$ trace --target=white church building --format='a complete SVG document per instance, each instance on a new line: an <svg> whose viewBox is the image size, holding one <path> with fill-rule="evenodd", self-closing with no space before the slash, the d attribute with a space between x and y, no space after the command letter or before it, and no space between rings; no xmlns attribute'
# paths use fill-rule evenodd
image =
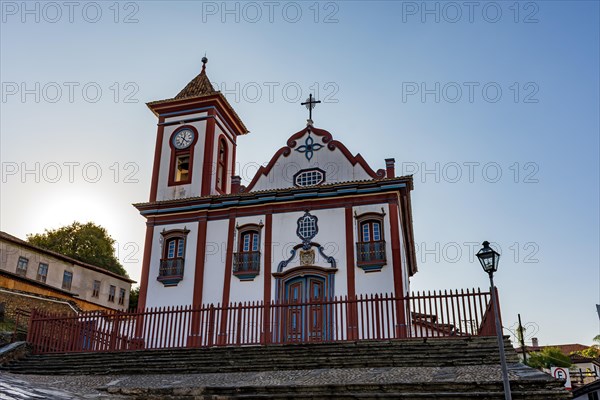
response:
<svg viewBox="0 0 600 400"><path fill-rule="evenodd" d="M409 292L409 278L417 271L411 212L412 177L395 177L394 159L381 160L382 170L371 167L360 154L354 154L328 131L314 127L311 118L304 128L290 136L274 154L267 166L261 166L247 187L241 186L241 179L235 172L238 136L248 134L248 130L222 93L215 91L206 74L206 57L201 72L174 98L152 102L147 105L159 119L149 202L134 205L147 220L139 308L216 304L226 305L235 302L294 302L387 293L402 297Z"/></svg>
<svg viewBox="0 0 600 400"><path fill-rule="evenodd" d="M147 103L158 120L149 202L134 204L146 221L146 229L138 309L125 313L85 313L67 320L42 313L33 314L28 339L36 353L253 345L283 343L402 339L412 337L495 336L495 318L490 293L477 290L409 293L409 280L417 271L411 207L412 177L396 177L393 158L386 159L377 170L326 131L313 126L312 113L303 129L290 135L266 165L260 167L246 187L236 172L237 138L249 132L222 93L215 91L206 75L206 57L201 72L174 98ZM316 101L310 96L305 104L311 114Z"/></svg>

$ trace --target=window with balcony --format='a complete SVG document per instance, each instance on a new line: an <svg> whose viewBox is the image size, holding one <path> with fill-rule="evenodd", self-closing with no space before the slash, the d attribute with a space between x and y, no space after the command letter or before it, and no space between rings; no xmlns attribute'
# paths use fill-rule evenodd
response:
<svg viewBox="0 0 600 400"><path fill-rule="evenodd" d="M238 229L238 251L233 254L233 274L243 281L252 280L260 273L260 232L262 225L250 224Z"/></svg>
<svg viewBox="0 0 600 400"><path fill-rule="evenodd" d="M27 272L28 262L29 261L27 258L20 256L22 257L19 257L17 265L16 272L17 275L25 277Z"/></svg>
<svg viewBox="0 0 600 400"><path fill-rule="evenodd" d="M161 232L163 240L163 244L162 257L160 261L158 281L162 282L166 286L175 286L183 279L184 273L186 238L190 230L184 229L180 229Z"/></svg>
<svg viewBox="0 0 600 400"><path fill-rule="evenodd" d="M63 275L62 288L62 289L67 290L71 290L72 283L73 277L73 273L68 271L64 271Z"/></svg>
<svg viewBox="0 0 600 400"><path fill-rule="evenodd" d="M39 263L36 279L37 280L45 283L47 278L48 270L48 264L44 263Z"/></svg>
<svg viewBox="0 0 600 400"><path fill-rule="evenodd" d="M383 218L384 214L369 213L362 216L358 217L358 235L359 240L356 244L356 250L357 266L361 268L366 272L380 271L386 263L386 245L383 234Z"/></svg>

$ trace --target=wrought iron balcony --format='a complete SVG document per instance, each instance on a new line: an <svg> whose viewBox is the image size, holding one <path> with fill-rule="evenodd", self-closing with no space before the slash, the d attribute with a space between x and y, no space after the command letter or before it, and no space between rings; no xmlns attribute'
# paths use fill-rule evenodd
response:
<svg viewBox="0 0 600 400"><path fill-rule="evenodd" d="M379 271L386 263L386 258L385 241L381 240L380 241L362 242L356 242L357 265L367 272Z"/></svg>
<svg viewBox="0 0 600 400"><path fill-rule="evenodd" d="M238 252L233 254L233 274L241 280L253 280L255 276L259 275L260 269L260 251L254 251L252 252Z"/></svg>
<svg viewBox="0 0 600 400"><path fill-rule="evenodd" d="M166 286L173 286L183 279L184 267L184 258L173 258L171 259L161 259L160 263L159 274L157 280L161 282Z"/></svg>

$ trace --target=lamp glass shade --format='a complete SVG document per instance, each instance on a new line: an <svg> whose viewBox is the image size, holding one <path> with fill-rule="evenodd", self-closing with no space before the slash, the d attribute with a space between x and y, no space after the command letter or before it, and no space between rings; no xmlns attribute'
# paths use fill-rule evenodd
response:
<svg viewBox="0 0 600 400"><path fill-rule="evenodd" d="M492 273L497 271L500 254L494 250L489 246L489 242L485 241L482 247L477 254L477 256L484 271L488 273Z"/></svg>

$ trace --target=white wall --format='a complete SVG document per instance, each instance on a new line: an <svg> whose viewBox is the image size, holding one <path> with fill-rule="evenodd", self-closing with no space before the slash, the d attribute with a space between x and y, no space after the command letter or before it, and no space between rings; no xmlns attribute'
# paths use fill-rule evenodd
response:
<svg viewBox="0 0 600 400"><path fill-rule="evenodd" d="M152 249L149 270L147 295L146 300L146 307L156 307L190 305L192 302L194 285L196 250L197 244L198 222L189 222L182 224L174 224L155 226L151 245ZM167 231L174 229L185 229L189 230L186 241L184 272L183 279L175 286L166 287L160 282L156 280L159 275L160 260L162 256L162 244L163 242L161 233L163 229Z"/></svg>
<svg viewBox="0 0 600 400"><path fill-rule="evenodd" d="M207 243L205 264L204 271L204 282L202 304L221 303L223 298L224 278L225 263L227 251L227 239L229 223L228 219L223 220L209 221L207 227Z"/></svg>
<svg viewBox="0 0 600 400"><path fill-rule="evenodd" d="M260 177L257 182L252 191L271 189L294 187L293 177L295 173L302 169L311 168L319 168L326 172L325 183L342 182L358 180L373 179L358 163L353 166L340 150L337 148L332 151L327 148L327 144L322 143L322 137L312 134L311 135L315 142L325 146L319 150L314 152L311 161L307 160L305 154L293 149L288 157L281 155L268 175ZM304 144L308 134L297 140L296 149Z"/></svg>

